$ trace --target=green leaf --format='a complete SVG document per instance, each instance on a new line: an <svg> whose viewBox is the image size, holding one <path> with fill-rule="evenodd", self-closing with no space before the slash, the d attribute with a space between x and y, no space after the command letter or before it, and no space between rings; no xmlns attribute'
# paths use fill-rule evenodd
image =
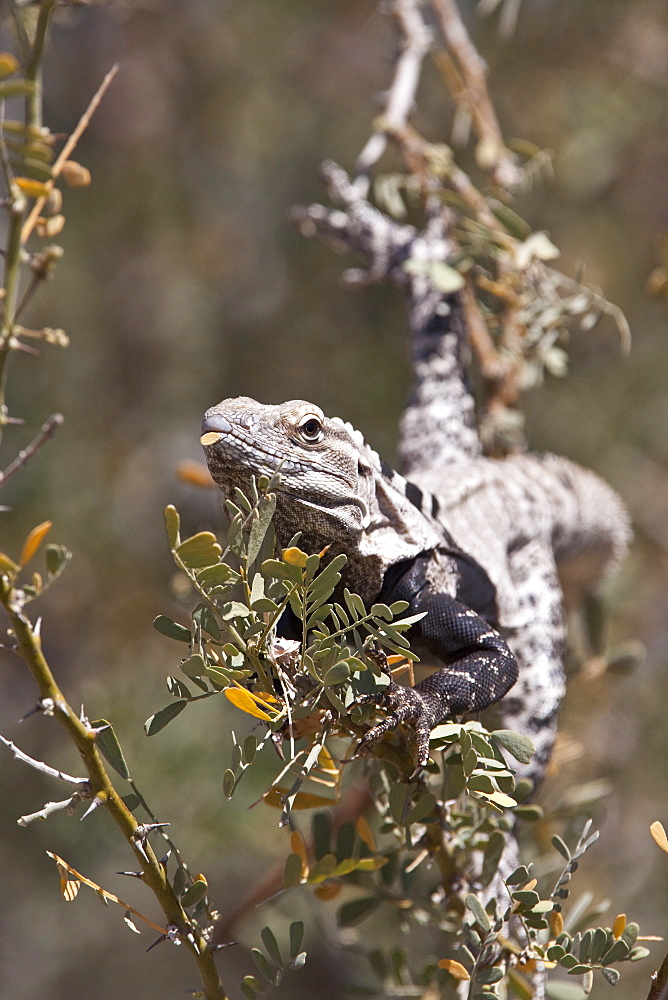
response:
<svg viewBox="0 0 668 1000"><path fill-rule="evenodd" d="M134 793L129 793L128 795L122 796L122 800L126 807L130 812L134 812L134 811L141 803L139 796Z"/></svg>
<svg viewBox="0 0 668 1000"><path fill-rule="evenodd" d="M531 822L541 820L544 815L544 810L540 805L534 803L527 805L518 805L513 811L515 816L521 819Z"/></svg>
<svg viewBox="0 0 668 1000"><path fill-rule="evenodd" d="M187 700L191 699L191 693L186 685L176 677L172 676L168 676L166 679L168 690L171 695L176 698L183 698Z"/></svg>
<svg viewBox="0 0 668 1000"><path fill-rule="evenodd" d="M308 879L309 883L318 883L323 881L332 876L337 864L335 855L327 853L321 858L311 867Z"/></svg>
<svg viewBox="0 0 668 1000"><path fill-rule="evenodd" d="M283 873L282 883L284 888L287 889L294 887L300 884L302 879L302 860L298 854L289 854L286 860Z"/></svg>
<svg viewBox="0 0 668 1000"><path fill-rule="evenodd" d="M364 603L359 595L351 593L348 588L344 588L344 600L354 622L361 618L365 617L366 613L366 609Z"/></svg>
<svg viewBox="0 0 668 1000"><path fill-rule="evenodd" d="M345 661L339 661L329 668L323 677L323 681L326 686L337 685L342 683L350 678L350 669L348 665Z"/></svg>
<svg viewBox="0 0 668 1000"><path fill-rule="evenodd" d="M426 818L431 812L436 802L436 796L430 792L422 796L415 804L408 814L405 822L408 825L419 822Z"/></svg>
<svg viewBox="0 0 668 1000"><path fill-rule="evenodd" d="M180 516L174 505L168 505L164 510L163 514L164 518L167 535L170 547L173 551L180 545Z"/></svg>
<svg viewBox="0 0 668 1000"><path fill-rule="evenodd" d="M505 846L505 837L500 831L496 830L491 833L487 844L484 850L484 854L481 878L481 882L484 888L490 884L496 873L498 868L500 859Z"/></svg>
<svg viewBox="0 0 668 1000"><path fill-rule="evenodd" d="M497 730L489 733L493 740L504 748L518 761L525 764L529 763L535 751L535 746L531 740L526 736L509 730Z"/></svg>
<svg viewBox="0 0 668 1000"><path fill-rule="evenodd" d="M200 604L194 610L192 616L193 620L199 625L202 630L217 641L221 641L221 634L220 629L212 612L206 605Z"/></svg>
<svg viewBox="0 0 668 1000"><path fill-rule="evenodd" d="M96 742L99 749L109 764L120 776L126 780L130 779L130 773L120 745L113 728L106 720L102 719L91 723L92 730L101 729L103 730L96 735Z"/></svg>
<svg viewBox="0 0 668 1000"><path fill-rule="evenodd" d="M235 617L249 617L251 613L250 609L245 605L237 601L232 601L224 604L220 611L220 615L223 620L228 620Z"/></svg>
<svg viewBox="0 0 668 1000"><path fill-rule="evenodd" d="M299 952L304 936L304 923L301 921L295 921L290 924L290 945L289 952L292 959L295 959Z"/></svg>
<svg viewBox="0 0 668 1000"><path fill-rule="evenodd" d="M404 810L407 794L407 790L405 785L399 782L396 782L391 785L389 793L389 804L391 816L397 825L402 825L405 823L404 814Z"/></svg>
<svg viewBox="0 0 668 1000"><path fill-rule="evenodd" d="M36 85L33 81L23 79L8 81L0 84L0 100L3 100L15 97L26 97L35 93Z"/></svg>
<svg viewBox="0 0 668 1000"><path fill-rule="evenodd" d="M260 974L261 975L270 982L273 978L268 959L260 949L256 948L251 948L251 955Z"/></svg>
<svg viewBox="0 0 668 1000"><path fill-rule="evenodd" d="M540 897L534 890L520 890L512 893L512 899L523 905L532 909L540 902Z"/></svg>
<svg viewBox="0 0 668 1000"><path fill-rule="evenodd" d="M264 539L275 511L276 505L276 496L273 494L269 494L261 502L257 510L257 516L253 521L251 526L247 550L247 564L250 566L258 556Z"/></svg>
<svg viewBox="0 0 668 1000"><path fill-rule="evenodd" d="M275 962L279 967L283 967L283 961L278 943L273 933L269 927L265 926L261 932L261 937L268 954Z"/></svg>
<svg viewBox="0 0 668 1000"><path fill-rule="evenodd" d="M188 703L186 700L179 700L168 705L163 709L153 715L145 722L144 727L147 735L152 736L160 731L182 712Z"/></svg>
<svg viewBox="0 0 668 1000"><path fill-rule="evenodd" d="M586 1000L586 995L582 989L577 985L566 982L559 982L551 981L547 983L546 992L546 996L551 1000Z"/></svg>
<svg viewBox="0 0 668 1000"><path fill-rule="evenodd" d="M629 945L621 938L614 942L611 948L603 955L603 961L607 964L611 964L615 962L624 960L628 957L630 950Z"/></svg>
<svg viewBox="0 0 668 1000"><path fill-rule="evenodd" d="M302 582L302 573L300 567L274 559L267 559L262 563L261 568L262 573L266 576L287 581L298 584Z"/></svg>
<svg viewBox="0 0 668 1000"><path fill-rule="evenodd" d="M618 983L620 978L620 974L618 970L611 968L607 968L603 967L601 971L604 977L610 985L614 986Z"/></svg>
<svg viewBox="0 0 668 1000"><path fill-rule="evenodd" d="M634 922L628 922L621 936L621 940L625 942L629 948L633 948L639 933L640 929L638 924Z"/></svg>
<svg viewBox="0 0 668 1000"><path fill-rule="evenodd" d="M552 844L555 848L567 861L571 861L571 853L568 847L561 837L554 835L551 839Z"/></svg>
<svg viewBox="0 0 668 1000"><path fill-rule="evenodd" d="M250 735L245 738L243 745L243 759L248 764L252 764L257 751L257 739L252 735Z"/></svg>
<svg viewBox="0 0 668 1000"><path fill-rule="evenodd" d="M191 635L190 630L172 620L172 619L164 615L158 615L153 622L153 627L160 633L170 638L189 643L191 642Z"/></svg>
<svg viewBox="0 0 668 1000"><path fill-rule="evenodd" d="M525 866L520 866L511 873L505 880L508 885L512 886L527 883L530 879L530 874L529 869Z"/></svg>
<svg viewBox="0 0 668 1000"><path fill-rule="evenodd" d="M207 670L207 666L201 654L195 653L183 660L180 665L180 668L187 677L194 678L203 676Z"/></svg>
<svg viewBox="0 0 668 1000"><path fill-rule="evenodd" d="M374 896L369 896L356 899L346 903L340 908L337 914L337 922L340 927L347 927L354 926L360 923L373 913L380 905L382 901L381 898Z"/></svg>
<svg viewBox="0 0 668 1000"><path fill-rule="evenodd" d="M238 582L240 578L239 574L234 571L225 563L220 562L215 565L208 566L196 573L196 578L200 586L206 590L212 589L215 587L219 587L232 585Z"/></svg>
<svg viewBox="0 0 668 1000"><path fill-rule="evenodd" d="M483 929L486 932L490 930L490 924L489 917L477 896L470 892L466 897L465 902L466 906L473 915L476 921Z"/></svg>
<svg viewBox="0 0 668 1000"><path fill-rule="evenodd" d="M184 565L192 569L199 569L219 564L222 553L222 549L213 532L203 531L185 540L175 549L175 553Z"/></svg>
<svg viewBox="0 0 668 1000"><path fill-rule="evenodd" d="M254 1000L263 992L260 984L256 977L248 975L250 976L245 976L240 985L240 990L248 1000Z"/></svg>
<svg viewBox="0 0 668 1000"><path fill-rule="evenodd" d="M64 546L51 543L45 547L45 558L47 570L52 577L56 577L64 568L70 557L70 553Z"/></svg>
<svg viewBox="0 0 668 1000"><path fill-rule="evenodd" d="M185 909L196 904L205 896L208 888L206 881L196 879L186 890L181 898L181 904Z"/></svg>
<svg viewBox="0 0 668 1000"><path fill-rule="evenodd" d="M486 793L492 792L496 790L496 785L488 774L476 774L469 777L467 784L467 788L471 790Z"/></svg>
<svg viewBox="0 0 668 1000"><path fill-rule="evenodd" d="M636 946L631 952L629 956L630 961L635 962L643 959L649 956L650 952L646 947L640 946Z"/></svg>
<svg viewBox="0 0 668 1000"><path fill-rule="evenodd" d="M223 775L223 790L224 794L227 799L231 798L233 793L236 781L234 771L228 768L225 771Z"/></svg>

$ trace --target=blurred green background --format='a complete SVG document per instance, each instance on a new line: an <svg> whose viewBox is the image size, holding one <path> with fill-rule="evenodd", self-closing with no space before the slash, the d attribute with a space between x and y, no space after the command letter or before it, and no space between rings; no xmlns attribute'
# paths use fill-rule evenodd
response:
<svg viewBox="0 0 668 1000"><path fill-rule="evenodd" d="M54 409L67 417L59 434L5 491L0 548L16 556L29 529L47 517L56 521L50 537L74 550L74 561L60 584L41 601L45 650L72 703L113 721L138 783L196 871L206 871L216 906L229 914L273 859L286 855L288 834L277 829L278 814L263 806L249 813L252 786L227 804L221 791L232 726L244 733L245 719L216 701L193 707L149 741L141 723L168 700L164 678L176 668L179 651L150 627L158 612L180 617L160 511L170 501L179 507L189 530L220 524L218 498L176 480L177 463L201 457L198 439L202 411L227 395L248 394L266 402L305 397L352 421L390 462L409 379L402 300L386 287L353 292L339 284L345 260L299 236L288 218L291 205L322 198L317 166L326 156L352 167L391 71L394 36L372 0L176 0L159 4L104 5L57 13L46 65L46 120L54 132L70 132L112 62L122 68L75 156L93 171L92 188L65 192L64 258L55 280L43 289L25 319L27 325L63 326L72 338L71 348L12 358L9 409L27 423L4 436L3 467ZM632 675L572 684L563 716L571 762L543 790L546 801L564 796L574 779L609 777L613 791L593 809L604 833L583 867L580 887L640 920L643 933L668 933L668 861L648 837L650 821L668 822L668 587L668 350L665 303L649 298L644 287L668 220L668 8L663 0L525 0L514 38L500 41L496 21L471 18L473 35L490 65L490 85L505 133L554 150L554 181L519 196L517 210L562 248L561 268L572 276L584 262L586 277L626 311L634 333L633 353L624 359L611 326L572 336L572 374L532 393L525 402L532 448L557 450L601 472L620 490L637 525L633 553L608 591L615 605L611 639L640 638L648 648L647 662ZM82 823L63 814L23 831L15 820L65 791L17 762L0 752L0 996L5 1000L94 996L98 1000L175 997L198 985L187 957L165 944L145 956L152 932L133 937L116 909L104 909L85 888L75 903L63 902L47 848L161 922L148 892L114 873L133 865L130 854L101 810ZM332 931L335 903L314 905L305 890L244 921L234 932L242 946L223 952L219 964L234 996L265 921L282 936L291 917L307 919L309 959L276 996L336 998L353 973L363 980L365 965L340 954ZM16 723L35 702L35 690L20 661L3 654L0 731L35 756L76 774L77 758L54 723L38 716ZM448 140L453 112L432 67L425 67L417 124L434 140ZM664 946L654 945L653 959L624 969L616 998L645 997ZM14 46L5 22L2 49ZM611 989L597 980L595 998Z"/></svg>

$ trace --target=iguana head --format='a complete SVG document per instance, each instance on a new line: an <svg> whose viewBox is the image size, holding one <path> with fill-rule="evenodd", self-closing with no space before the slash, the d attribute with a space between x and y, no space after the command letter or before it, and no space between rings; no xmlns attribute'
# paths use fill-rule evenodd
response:
<svg viewBox="0 0 668 1000"><path fill-rule="evenodd" d="M206 411L201 438L211 476L226 496L233 498L234 486L248 494L251 476L280 474L280 485L276 488L277 506L274 522L279 540L284 544L298 531L302 533L301 546L312 552L332 543L335 551L345 551L351 560L373 561L377 576L388 566L437 546L442 536L407 496L407 482L386 465L364 440L361 433L338 418L327 418L318 406L299 399L276 405L264 405L246 396L227 399Z"/></svg>
<svg viewBox="0 0 668 1000"><path fill-rule="evenodd" d="M277 518L283 536L302 530L311 540L325 543L333 538L359 536L369 522L371 504L375 493L372 468L360 450L360 443L355 440L356 432L339 420L327 418L317 405L301 400L293 400L277 405L264 405L248 397L237 397L223 401L205 412L201 438L211 475L222 491L229 496L236 485L247 493L251 476L280 474L280 484L277 490Z"/></svg>

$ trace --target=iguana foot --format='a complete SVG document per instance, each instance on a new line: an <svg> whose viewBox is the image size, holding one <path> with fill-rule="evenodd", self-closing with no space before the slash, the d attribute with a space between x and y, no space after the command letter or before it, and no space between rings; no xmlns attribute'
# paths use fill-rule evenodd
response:
<svg viewBox="0 0 668 1000"><path fill-rule="evenodd" d="M414 726L417 745L417 766L410 778L416 777L429 760L429 742L430 732L436 721L425 700L415 689L401 686L392 682L381 692L362 696L356 700L360 705L373 703L388 713L382 721L368 730L358 744L357 753L364 753L380 738L386 733L397 728L400 723L411 722Z"/></svg>

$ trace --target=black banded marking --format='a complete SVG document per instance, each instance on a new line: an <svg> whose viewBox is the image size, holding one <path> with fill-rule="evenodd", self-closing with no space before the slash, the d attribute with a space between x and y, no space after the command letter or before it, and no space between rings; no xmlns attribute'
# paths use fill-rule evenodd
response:
<svg viewBox="0 0 668 1000"><path fill-rule="evenodd" d="M405 490L407 499L420 511L424 510L422 506L424 497L423 491L413 483L407 480L406 483L406 490Z"/></svg>

